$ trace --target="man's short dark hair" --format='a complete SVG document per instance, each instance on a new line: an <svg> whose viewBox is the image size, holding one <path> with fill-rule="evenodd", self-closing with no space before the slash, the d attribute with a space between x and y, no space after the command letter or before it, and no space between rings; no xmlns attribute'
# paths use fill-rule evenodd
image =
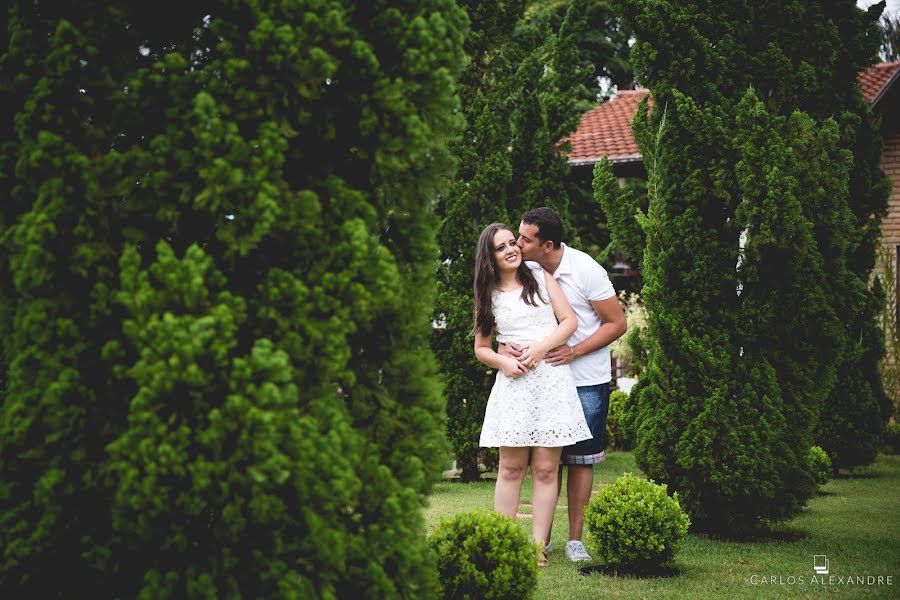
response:
<svg viewBox="0 0 900 600"><path fill-rule="evenodd" d="M559 248L562 240L563 229L561 221L557 213L553 210L547 207L539 207L526 212L522 217L521 221L527 224L536 226L539 229L537 235L541 241L549 241L553 242L554 248Z"/></svg>

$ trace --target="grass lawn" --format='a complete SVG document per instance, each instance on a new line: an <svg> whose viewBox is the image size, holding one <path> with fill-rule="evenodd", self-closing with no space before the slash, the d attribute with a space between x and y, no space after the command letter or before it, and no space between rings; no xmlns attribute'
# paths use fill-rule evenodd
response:
<svg viewBox="0 0 900 600"><path fill-rule="evenodd" d="M769 537L752 541L727 541L689 533L678 548L674 562L675 573L672 577L640 578L593 573L583 576L578 569L589 563L571 564L561 552L567 537L565 485L554 520L552 564L540 571L536 599L559 600L608 598L699 599L791 598L900 599L900 456L881 455L873 465L852 471L828 482L795 519L774 529ZM493 480L466 484L446 481L436 485L425 512L429 534L441 519L469 509L492 508ZM595 487L610 482L626 471L640 473L630 452L610 452L605 463L595 467ZM530 532L531 481L526 477L519 511L521 526ZM830 575L815 575L812 555L827 555ZM856 583L858 577L892 577L892 585Z"/></svg>

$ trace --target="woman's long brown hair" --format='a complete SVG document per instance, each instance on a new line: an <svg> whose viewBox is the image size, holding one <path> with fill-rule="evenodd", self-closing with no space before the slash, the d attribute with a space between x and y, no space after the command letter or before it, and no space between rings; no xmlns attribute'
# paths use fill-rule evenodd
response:
<svg viewBox="0 0 900 600"><path fill-rule="evenodd" d="M502 223L492 223L481 232L477 243L475 259L474 287L475 305L473 334L479 332L485 336L489 336L494 328L495 323L492 307L492 293L496 288L499 278L499 274L494 257L494 237L497 232L503 230L512 232L511 228ZM544 303L548 302L541 294L536 278L523 259L516 272L516 278L523 286L521 296L522 300L529 305L536 306L535 295Z"/></svg>

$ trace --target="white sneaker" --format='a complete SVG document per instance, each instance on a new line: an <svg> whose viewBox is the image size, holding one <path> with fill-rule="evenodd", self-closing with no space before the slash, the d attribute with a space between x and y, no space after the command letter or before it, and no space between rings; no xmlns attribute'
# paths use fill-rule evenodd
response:
<svg viewBox="0 0 900 600"><path fill-rule="evenodd" d="M573 562L584 561L591 561L592 557L587 552L582 542L578 540L570 540L565 547L565 554L568 559Z"/></svg>
<svg viewBox="0 0 900 600"><path fill-rule="evenodd" d="M553 546L553 542L551 539L544 547L544 551L548 554L552 552Z"/></svg>

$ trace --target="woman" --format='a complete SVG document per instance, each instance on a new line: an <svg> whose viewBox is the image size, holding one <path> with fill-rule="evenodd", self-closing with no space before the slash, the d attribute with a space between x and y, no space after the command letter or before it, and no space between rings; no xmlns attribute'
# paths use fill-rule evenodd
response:
<svg viewBox="0 0 900 600"><path fill-rule="evenodd" d="M542 547L549 534L557 500L559 463L562 447L591 437L568 365L554 367L542 361L548 351L567 342L577 325L574 312L556 281L541 270L533 271L525 265L513 231L503 223L493 223L483 230L478 241L475 263L475 354L479 361L499 371L488 401L480 442L481 447L499 447L500 459L494 502L495 511L514 517L518 508L521 486L530 458L533 482L533 538ZM516 343L526 347L518 359L498 354L493 349L494 334L499 343ZM543 567L548 561L542 549L538 564Z"/></svg>

